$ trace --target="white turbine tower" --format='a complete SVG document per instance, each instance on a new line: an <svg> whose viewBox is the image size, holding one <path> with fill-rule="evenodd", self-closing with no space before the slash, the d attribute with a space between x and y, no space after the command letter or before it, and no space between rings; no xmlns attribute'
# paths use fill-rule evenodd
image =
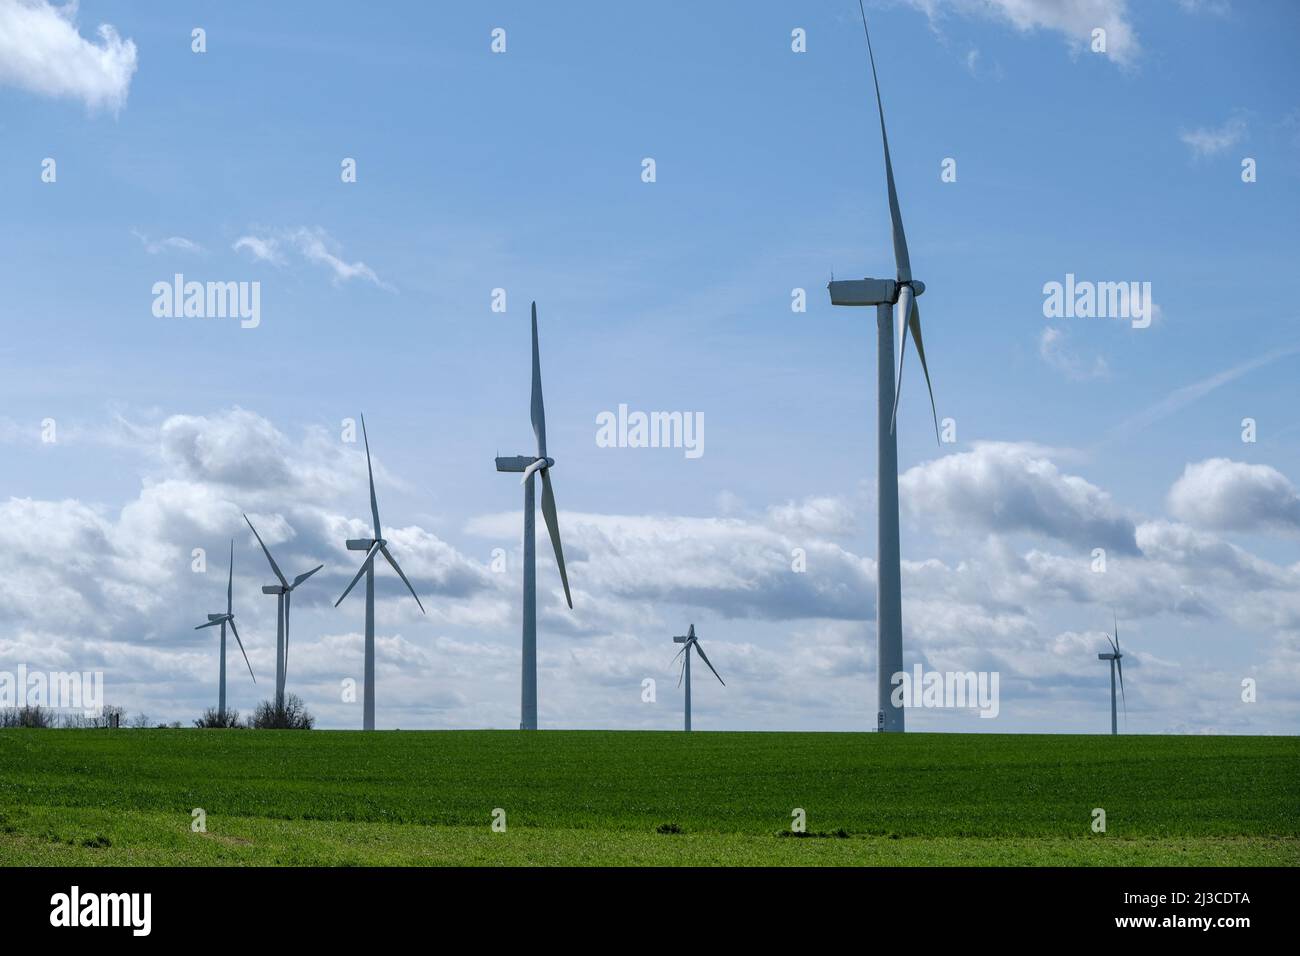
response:
<svg viewBox="0 0 1300 956"><path fill-rule="evenodd" d="M877 429L878 444L877 678L878 698L878 731L903 732L905 711L891 702L892 676L903 671L896 422L903 360L910 332L927 382L938 441L938 420L923 346L918 301L926 286L913 278L896 189L873 53L864 11L859 0L869 53L880 122L897 279L867 279L829 282L832 305L877 307L878 386ZM899 321L901 342L897 386L893 367L895 314Z"/></svg>
<svg viewBox="0 0 1300 956"><path fill-rule="evenodd" d="M223 614L209 614L207 623L196 626L196 630L220 625L219 703L218 716L224 724L226 709L226 625L229 624L246 662L251 676L256 684L255 677L235 625L233 611L233 538L231 542L227 594L227 611Z"/></svg>
<svg viewBox="0 0 1300 956"><path fill-rule="evenodd" d="M541 508L553 547L568 606L573 607L559 532L557 511L549 473L556 462L547 455L545 419L540 370L536 303L532 302L531 314L532 336L532 378L531 419L537 442L537 455L530 456L496 457L496 471L523 473L521 481L524 487L524 533L523 602L521 698L521 730L537 730L536 605L535 496L534 476L540 474L542 485Z"/></svg>
<svg viewBox="0 0 1300 956"><path fill-rule="evenodd" d="M262 549L279 584L262 587L263 593L277 595L277 661L275 702L277 711L283 711L287 670L287 661L290 624L291 594L295 589L323 567L319 565L309 571L298 575L291 584L285 578L264 542L246 514L245 519Z"/></svg>
<svg viewBox="0 0 1300 956"><path fill-rule="evenodd" d="M673 662L684 655L683 663L679 678L678 687L685 683L685 706L684 729L689 732L692 728L691 717L691 678L690 665L692 648L697 652L722 685L726 685L705 654L695 633L694 624L688 626L688 633L684 636L675 636L672 641L684 645L681 651L674 657Z"/></svg>
<svg viewBox="0 0 1300 956"><path fill-rule="evenodd" d="M1119 681L1119 692L1124 701L1124 709L1126 718L1126 698L1124 692L1122 669L1122 659L1124 655L1120 652L1117 623L1117 618L1114 622L1114 638L1107 634L1107 639L1112 648L1112 652L1099 654L1097 659L1110 661L1111 711L1112 736L1118 734L1118 726L1116 700L1116 673L1118 669Z"/></svg>
<svg viewBox="0 0 1300 956"><path fill-rule="evenodd" d="M374 563L376 555L382 555L397 573L412 595L423 613L424 609L414 589L387 547L387 542L382 535L365 424L363 414L361 420L367 460L371 511L373 522L373 537L366 539L346 539L347 550L365 551L366 555L359 570L336 602L336 608L364 575L366 582L364 654L363 730L374 730L375 692L374 630Z"/></svg>

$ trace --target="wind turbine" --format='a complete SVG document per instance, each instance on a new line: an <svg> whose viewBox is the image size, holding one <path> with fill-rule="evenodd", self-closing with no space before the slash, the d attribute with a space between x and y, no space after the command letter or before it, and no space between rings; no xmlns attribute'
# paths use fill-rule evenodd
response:
<svg viewBox="0 0 1300 956"><path fill-rule="evenodd" d="M223 614L207 614L208 622L195 627L196 630L220 625L219 705L217 714L224 724L226 708L226 625L229 624L246 662L251 676L256 684L255 677L235 625L232 605L233 597L233 538L231 542L227 595L227 611Z"/></svg>
<svg viewBox="0 0 1300 956"><path fill-rule="evenodd" d="M534 300L531 313L532 335L532 378L531 419L537 442L537 456L496 457L495 462L498 472L523 472L521 482L524 487L524 534L523 603L521 701L521 730L537 730L535 501L534 476L540 473L542 488L541 508L553 547L568 606L573 607L559 532L556 508L549 472L556 462L547 455L545 420L541 380L536 305Z"/></svg>
<svg viewBox="0 0 1300 956"><path fill-rule="evenodd" d="M262 587L263 594L277 594L277 662L275 698L277 711L283 711L286 679L291 597L292 591L324 566L319 565L311 570L298 575L291 585L286 579L250 519L245 513L245 519L262 549L279 584Z"/></svg>
<svg viewBox="0 0 1300 956"><path fill-rule="evenodd" d="M918 301L926 285L913 277L894 179L875 64L864 10L859 2L869 53L880 121L896 271L896 280L870 278L829 282L832 305L877 307L878 384L877 429L878 445L877 676L878 696L878 731L903 732L905 710L891 701L892 676L903 671L896 422L903 364L908 334L913 338L930 394L937 441L939 436L937 414L923 346ZM899 320L901 341L897 386L893 367L895 314Z"/></svg>
<svg viewBox="0 0 1300 956"><path fill-rule="evenodd" d="M366 582L364 661L363 730L374 730L375 684L374 661L374 560L377 554L383 556L396 572L407 587L423 613L424 609L414 589L387 547L387 542L381 535L381 527L364 418L362 414L361 419L367 459L371 510L373 522L373 537L362 539L346 539L347 550L365 551L366 555L359 570L336 602L336 608L364 575Z"/></svg>
<svg viewBox="0 0 1300 956"><path fill-rule="evenodd" d="M1124 694L1122 671L1122 661L1123 655L1119 647L1117 620L1115 618L1115 630L1113 639L1107 634L1107 639L1112 647L1112 652L1099 654L1097 659L1110 661L1112 735L1117 735L1118 729L1116 703L1116 675L1117 669L1119 676L1119 690L1122 698ZM1126 717L1126 698L1124 698L1124 709Z"/></svg>
<svg viewBox="0 0 1300 956"><path fill-rule="evenodd" d="M725 686L724 682L705 654L695 633L694 625L690 624L687 635L674 637L673 641L684 645L681 651L674 657L673 661L685 654L678 685L680 687L684 678L685 684L685 731L691 731L691 698L690 669L691 649L694 648L721 684Z"/></svg>

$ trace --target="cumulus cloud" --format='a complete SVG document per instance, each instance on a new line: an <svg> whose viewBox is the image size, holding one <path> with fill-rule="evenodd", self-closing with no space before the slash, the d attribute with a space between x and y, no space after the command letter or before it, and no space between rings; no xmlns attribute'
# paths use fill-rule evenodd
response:
<svg viewBox="0 0 1300 956"><path fill-rule="evenodd" d="M704 608L728 618L761 618L774 621L818 618L860 620L874 616L874 563L813 535L795 535L762 522L731 518L706 518L568 513L563 520L566 559L571 577L587 601L592 593L623 607L671 605ZM486 536L517 535L519 514L511 513L476 518L467 527L471 533Z"/></svg>
<svg viewBox="0 0 1300 956"><path fill-rule="evenodd" d="M1069 3L1058 0L910 0L912 5L924 11L933 22L948 11L971 16L985 16L1005 23L1022 32L1046 30L1062 34L1073 51L1090 48L1093 29L1106 30L1106 56L1118 63L1126 65L1133 63L1140 52L1140 43L1130 20L1126 0L1073 0Z"/></svg>
<svg viewBox="0 0 1300 956"><path fill-rule="evenodd" d="M369 534L364 452L320 428L286 431L253 411L235 408L133 424L134 441L113 451L139 458L143 485L118 508L71 500L12 499L0 505L0 661L63 669L104 668L111 701L167 719L191 718L215 696L216 648L210 631L193 632L205 613L223 608L227 548L235 538L235 608L258 680L274 671L275 602L259 591L271 574L240 514L248 512L288 575L326 565L295 597L290 683L327 726L356 727L358 707L340 702L340 680L361 676L361 600L355 593L337 610L332 604L359 564L341 542ZM1294 695L1272 691L1270 707L1235 716L1187 701L1212 700L1215 683L1239 678L1153 658L1150 635L1164 629L1256 636L1242 651L1270 678L1300 672L1300 565L1282 567L1188 524L1156 518L1133 523L1093 484L1059 470L1053 450L1027 445L986 445L911 470L902 485L917 523L930 530L981 531L955 539L960 553L947 561L906 550L902 567L906 661L935 669L1000 671L1004 729L1087 729L1093 702L1104 725L1107 704L1104 671L1088 671L1113 608L1119 616L1127 648L1149 673L1128 692L1135 726L1164 731L1173 712L1184 725L1258 732L1300 714ZM694 622L728 687L698 694L694 707L700 726L758 729L871 726L876 565L836 540L843 524L872 510L854 495L817 495L713 518L661 515L561 513L576 609L566 608L543 532L539 547L539 675L542 721L546 726L674 728L680 720L670 637ZM472 517L465 533L510 543L505 574L466 556L472 553L400 513L402 483L375 459L385 535L429 610L424 617L386 567L377 576L378 721L383 727L510 726L517 721L520 611L519 512ZM912 727L989 730L967 714L916 713ZM243 676L231 657L231 704L246 709L266 691ZM1106 574L1095 573L1086 546L1109 533L1131 545L1112 549ZM640 703L642 680L659 680L660 707ZM207 573L194 571L196 548L206 551Z"/></svg>
<svg viewBox="0 0 1300 956"><path fill-rule="evenodd" d="M1225 458L1215 458L1188 465L1170 489L1167 502L1170 514L1196 527L1214 530L1244 532L1270 531L1294 534L1300 533L1300 494L1293 483L1279 471L1267 465L1238 462Z"/></svg>
<svg viewBox="0 0 1300 956"><path fill-rule="evenodd" d="M859 501L855 511L854 503L837 496L815 496L796 501L768 507L768 517L772 524L785 531L792 533L834 537L855 531L858 526L857 515L864 503Z"/></svg>
<svg viewBox="0 0 1300 956"><path fill-rule="evenodd" d="M1104 491L1080 477L1061 473L1055 464L1031 447L1007 443L981 443L969 452L945 456L912 468L900 477L900 498L909 511L939 532L953 534L971 530L1002 534L1023 533L1053 539L1081 551L1101 547L1124 553L1136 553L1134 522L1119 510Z"/></svg>
<svg viewBox="0 0 1300 956"><path fill-rule="evenodd" d="M137 51L132 39L123 40L113 26L104 23L97 28L98 41L83 38L78 30L76 1L57 7L46 0L0 0L0 82L44 96L82 100L89 109L106 109L116 113L125 105L131 81L137 67Z"/></svg>
<svg viewBox="0 0 1300 956"><path fill-rule="evenodd" d="M304 226L262 235L246 235L237 239L231 247L236 251L246 251L257 260L283 266L287 260L286 252L291 251L310 263L325 266L330 273L332 283L339 284L359 277L387 291L395 291L392 286L380 279L373 269L361 261L348 262L338 254L339 244L322 228Z"/></svg>

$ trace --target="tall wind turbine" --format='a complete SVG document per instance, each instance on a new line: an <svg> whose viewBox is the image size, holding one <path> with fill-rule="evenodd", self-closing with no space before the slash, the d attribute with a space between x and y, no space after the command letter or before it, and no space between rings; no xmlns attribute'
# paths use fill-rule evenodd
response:
<svg viewBox="0 0 1300 956"><path fill-rule="evenodd" d="M923 344L917 299L925 290L924 283L913 278L894 178L875 63L864 11L859 0L869 53L880 122L896 271L896 280L870 278L829 282L832 305L877 307L878 386L877 425L878 448L877 675L878 696L878 731L903 732L905 711L891 702L892 675L903 672L896 421L902 369L908 335L913 338L930 394L937 441L940 434ZM893 367L895 314L898 318L901 339L897 385Z"/></svg>
<svg viewBox="0 0 1300 956"><path fill-rule="evenodd" d="M1117 624L1117 619L1115 619L1114 638L1107 634L1107 639L1112 647L1112 652L1099 654L1097 659L1110 661L1110 667L1112 735L1117 735L1118 731L1116 700L1116 675L1117 669L1119 676L1119 691L1122 698L1124 694L1122 671L1122 659L1124 655L1120 652ZM1126 698L1124 698L1124 708L1126 717Z"/></svg>
<svg viewBox="0 0 1300 956"><path fill-rule="evenodd" d="M229 624L246 662L251 676L256 684L255 677L235 625L232 605L233 599L233 538L231 542L227 595L227 611L223 614L209 614L207 623L196 626L196 630L220 625L219 705L218 710L219 717L224 724L226 708L226 625Z"/></svg>
<svg viewBox="0 0 1300 956"><path fill-rule="evenodd" d="M547 455L545 420L541 381L536 304L534 300L531 313L532 335L532 378L531 419L537 442L537 455L531 456L497 457L495 463L498 472L523 472L521 482L524 487L524 549L521 702L521 730L537 730L535 498L534 477L540 473L542 485L541 508L553 547L568 606L573 607L559 532L557 512L549 472L556 462Z"/></svg>
<svg viewBox="0 0 1300 956"><path fill-rule="evenodd" d="M311 570L298 575L291 584L286 579L250 519L244 514L245 519L262 549L279 584L262 587L263 593L277 595L277 662L275 698L277 711L283 711L286 680L291 598L292 591L324 566L319 565Z"/></svg>
<svg viewBox="0 0 1300 956"><path fill-rule="evenodd" d="M675 636L672 641L685 645L674 658L674 662L684 654L684 660L678 684L685 682L685 731L691 731L691 698L690 667L691 651L693 647L721 684L725 686L724 682L705 654L697 638L693 624L688 627L688 634L684 636Z"/></svg>
<svg viewBox="0 0 1300 956"><path fill-rule="evenodd" d="M382 535L365 424L363 414L361 419L367 459L371 510L373 522L373 537L364 539L346 539L347 550L365 551L366 555L360 568L336 603L336 608L364 575L366 582L364 657L363 730L374 730L375 685L374 656L374 563L376 555L382 555L397 573L412 595L423 614L424 608L414 589L387 547L387 542Z"/></svg>

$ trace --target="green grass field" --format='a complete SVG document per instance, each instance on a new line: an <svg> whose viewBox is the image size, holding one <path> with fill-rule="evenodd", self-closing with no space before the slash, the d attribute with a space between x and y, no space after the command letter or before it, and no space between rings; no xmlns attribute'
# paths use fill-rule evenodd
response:
<svg viewBox="0 0 1300 956"><path fill-rule="evenodd" d="M3 730L0 734L0 864L371 865L387 864L882 865L939 864L1219 865L1300 863L1300 737L1133 737L656 732L279 732L168 730L73 731ZM806 810L808 838L788 837L794 808ZM191 832L192 809L205 810L207 833ZM1105 809L1107 833L1092 833L1092 810ZM494 808L506 810L506 833L490 829Z"/></svg>

